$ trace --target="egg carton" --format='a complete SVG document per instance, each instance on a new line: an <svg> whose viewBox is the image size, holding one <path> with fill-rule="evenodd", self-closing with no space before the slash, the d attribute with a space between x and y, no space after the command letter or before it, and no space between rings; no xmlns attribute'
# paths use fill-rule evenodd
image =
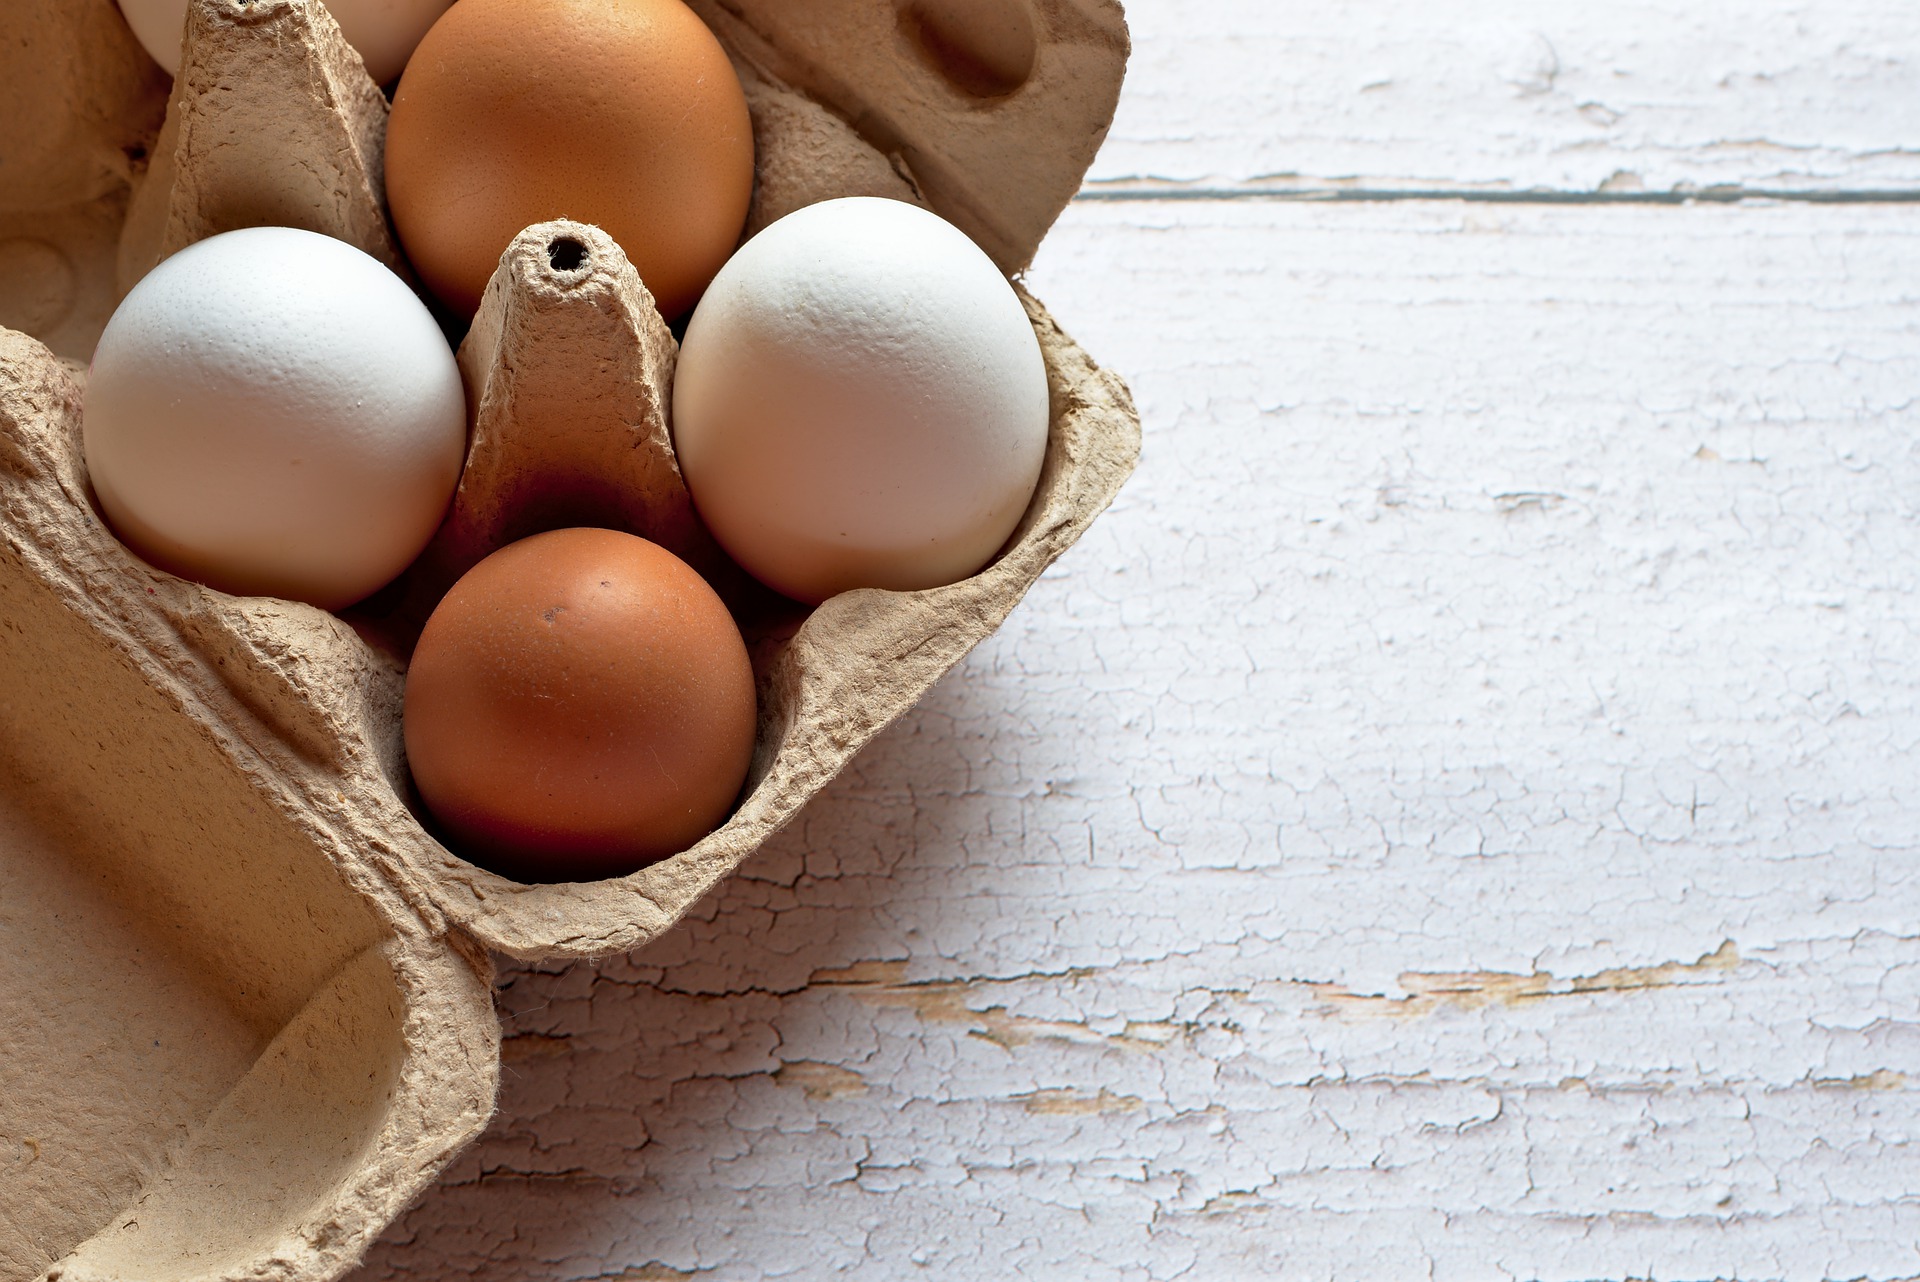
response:
<svg viewBox="0 0 1920 1282"><path fill-rule="evenodd" d="M986 636L1110 500L1135 463L1140 427L1127 393L1021 291L1046 359L1053 416L1040 486L1015 536L987 570L948 587L919 592L849 591L805 612L754 588L712 546L681 486L666 419L675 342L618 245L595 227L562 221L531 226L510 245L458 354L475 420L466 470L447 525L401 582L343 618L281 599L231 597L146 566L107 531L88 485L79 441L85 360L117 298L166 253L225 229L275 223L337 235L406 273L386 218L379 163L388 105L317 0L193 0L181 74L171 83L138 47L111 0L8 0L0 32L0 323L0 416L0 1280L325 1279L341 1275L491 1116L500 1065L489 956L588 959L655 939L796 813L857 751ZM753 766L732 818L693 848L622 878L590 883L520 884L469 863L435 838L410 793L399 728L405 650L438 591L494 546L570 523L612 525L661 541L710 575L736 610L754 659L761 708ZM758 166L748 232L818 198L881 194L926 205L966 230L1010 275L1023 268L1083 174L1112 116L1128 48L1122 11L1108 0L693 0L740 70L754 122Z"/></svg>

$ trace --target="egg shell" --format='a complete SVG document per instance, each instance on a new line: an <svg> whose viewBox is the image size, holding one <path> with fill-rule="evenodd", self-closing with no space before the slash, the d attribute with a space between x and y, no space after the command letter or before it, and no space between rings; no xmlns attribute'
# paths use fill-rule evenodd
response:
<svg viewBox="0 0 1920 1282"><path fill-rule="evenodd" d="M1049 400L1044 358L1021 303L994 263L959 230L932 213L898 201L856 196L813 204L774 223L742 248L718 275L687 326L674 387L675 448L696 507L719 542L747 571L785 595L813 603L858 586L914 591L951 583L978 571L1010 537L1032 497L1046 450Z"/></svg>
<svg viewBox="0 0 1920 1282"><path fill-rule="evenodd" d="M753 674L743 639L718 597L687 564L648 540L601 528L572 528L535 535L496 551L460 578L426 624L409 671L403 722L409 765L427 806L472 859L526 880L573 881L620 875L696 843L724 819L739 791L753 753L755 706Z"/></svg>
<svg viewBox="0 0 1920 1282"><path fill-rule="evenodd" d="M337 610L384 586L418 555L444 515L458 478L466 437L464 392L453 354L425 306L387 268L341 240L290 228L249 228L204 240L169 258L137 285L111 318L98 345L87 390L83 435L89 472L103 511L120 538L157 566L235 594L282 596Z"/></svg>
<svg viewBox="0 0 1920 1282"><path fill-rule="evenodd" d="M565 216L602 227L622 246L667 317L686 313L738 240L753 189L753 136L743 91L723 48L697 16L678 0L462 0L427 33L396 91L386 142L386 190L399 237L422 280L446 305L471 316L503 251L522 227Z"/></svg>
<svg viewBox="0 0 1920 1282"><path fill-rule="evenodd" d="M329 0L328 7L349 43L358 52L373 82L385 84L400 74L419 41L453 0ZM170 74L177 74L181 66L183 29L188 15L188 0L117 0L124 16L145 50Z"/></svg>

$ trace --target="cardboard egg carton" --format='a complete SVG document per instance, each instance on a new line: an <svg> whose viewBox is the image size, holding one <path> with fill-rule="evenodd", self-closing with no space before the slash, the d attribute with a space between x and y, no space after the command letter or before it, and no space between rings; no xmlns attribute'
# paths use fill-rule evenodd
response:
<svg viewBox="0 0 1920 1282"><path fill-rule="evenodd" d="M654 939L796 813L857 751L991 631L1114 495L1138 455L1138 423L1128 397L1022 292L1048 366L1053 418L1040 488L1008 548L973 579L923 592L852 591L805 612L748 582L711 544L681 486L666 417L675 343L622 251L598 228L561 221L530 227L509 246L459 354L474 422L468 465L448 523L400 583L342 617L278 599L229 597L146 566L106 530L89 489L79 442L85 359L119 295L168 252L225 229L275 222L337 235L407 272L386 220L380 162L387 103L317 0L193 0L183 70L172 86L133 41L111 0L8 0L0 48L0 324L0 365L0 1030L0 1280L329 1279L345 1271L491 1115L499 1068L488 956L592 958ZM405 654L427 610L452 578L504 541L571 523L612 525L658 540L710 576L742 621L758 675L761 720L747 789L731 819L695 847L624 878L590 883L520 884L471 864L437 840L411 798L399 729ZM808 202L837 195L886 195L927 205L967 230L1010 273L1022 267L1076 186L1111 117L1128 48L1120 8L1103 0L693 0L737 62L754 117L758 169L749 232Z"/></svg>

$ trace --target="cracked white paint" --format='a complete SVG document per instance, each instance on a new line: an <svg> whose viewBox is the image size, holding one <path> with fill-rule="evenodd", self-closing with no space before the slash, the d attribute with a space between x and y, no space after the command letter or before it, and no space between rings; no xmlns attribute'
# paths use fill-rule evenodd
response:
<svg viewBox="0 0 1920 1282"><path fill-rule="evenodd" d="M1035 271L1035 288L1135 382L1149 437L1136 482L996 636L682 930L622 962L509 975L507 1084L496 1128L399 1228L364 1275L618 1277L1006 1277L1906 1277L1920 1272L1920 947L1916 946L1920 684L1912 670L1920 457L1913 430L1920 236L1900 209L1076 206Z"/></svg>
<svg viewBox="0 0 1920 1282"><path fill-rule="evenodd" d="M1902 205L1541 206L1230 201L1080 203L1067 211L1030 282L1087 348L1131 380L1147 431L1139 475L998 633L677 932L634 957L570 969L508 968L502 1114L356 1278L859 1279L1900 1279L1920 1276L1920 368L1920 226ZM1719 24L1732 66L1792 13L1838 85L1896 9L1863 4L1853 42L1829 9L1764 6L1751 23L1716 3L1686 21ZM1136 96L1180 91L1150 42L1160 15L1136 4ZM1402 37L1356 10L1355 66ZM1870 78L1862 88L1897 121L1916 101ZM1846 128L1779 117L1850 147Z"/></svg>

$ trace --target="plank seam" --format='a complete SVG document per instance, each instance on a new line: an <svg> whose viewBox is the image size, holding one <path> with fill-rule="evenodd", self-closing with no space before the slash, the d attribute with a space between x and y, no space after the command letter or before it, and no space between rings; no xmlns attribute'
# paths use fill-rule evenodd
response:
<svg viewBox="0 0 1920 1282"><path fill-rule="evenodd" d="M1632 205L1673 206L1757 202L1823 205L1888 204L1920 203L1920 190L1884 189L1806 191L1738 186L1679 189L1657 192L1560 191L1551 189L1485 190L1441 187L1419 188L1279 187L1253 184L1219 186L1174 184L1108 185L1086 185L1073 197L1076 203L1252 200L1299 203L1373 203L1446 201L1517 205Z"/></svg>

